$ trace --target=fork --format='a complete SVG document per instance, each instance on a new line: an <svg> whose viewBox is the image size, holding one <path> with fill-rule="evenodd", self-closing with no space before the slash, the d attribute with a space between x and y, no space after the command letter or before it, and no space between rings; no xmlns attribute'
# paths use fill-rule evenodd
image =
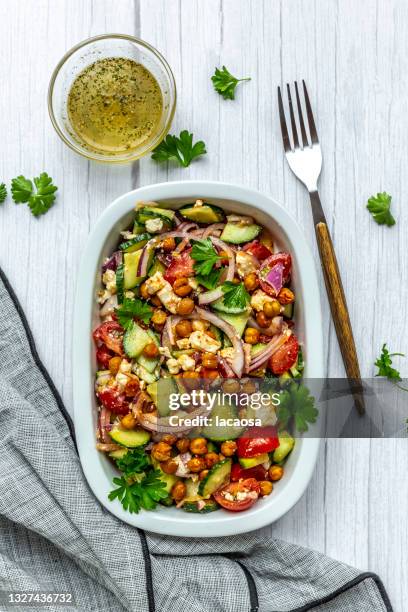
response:
<svg viewBox="0 0 408 612"><path fill-rule="evenodd" d="M364 414L365 410L359 364L347 305L336 256L334 248L318 192L317 183L321 172L322 162L322 154L311 106L306 86L303 79L304 106L306 110L305 122L299 93L298 82L294 83L297 111L298 123L300 127L300 133L298 132L291 92L291 87L287 83L287 94L291 129L288 130L280 86L278 89L278 99L280 122L285 153L289 166L294 174L305 186L309 193L316 236L323 273L332 316L345 368L357 410L360 415ZM291 130L292 144L289 136ZM310 139L307 134L306 127L307 126Z"/></svg>

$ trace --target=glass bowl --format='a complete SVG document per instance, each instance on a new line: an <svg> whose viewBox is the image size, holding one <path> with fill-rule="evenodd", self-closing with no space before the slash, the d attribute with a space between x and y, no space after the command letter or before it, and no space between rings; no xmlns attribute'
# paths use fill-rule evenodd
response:
<svg viewBox="0 0 408 612"><path fill-rule="evenodd" d="M63 141L74 151L89 159L103 162L116 163L132 162L157 147L169 131L176 107L176 87L174 77L168 63L160 53L146 42L132 36L119 34L107 34L90 38L78 44L66 53L56 67L52 75L48 92L48 107L51 120L56 131ZM67 102L71 87L77 76L86 68L98 60L113 57L122 57L136 61L146 67L155 78L160 87L163 99L162 113L157 128L141 145L136 148L114 154L86 145L76 134L69 119Z"/></svg>

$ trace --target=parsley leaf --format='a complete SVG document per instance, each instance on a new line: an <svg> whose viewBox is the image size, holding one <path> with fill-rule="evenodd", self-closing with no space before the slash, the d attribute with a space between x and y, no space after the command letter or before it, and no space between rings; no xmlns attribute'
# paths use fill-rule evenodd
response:
<svg viewBox="0 0 408 612"><path fill-rule="evenodd" d="M230 281L225 281L222 286L222 289L224 293L223 301L225 306L235 308L239 308L244 309L248 304L250 300L250 296L245 287L243 283L236 284Z"/></svg>
<svg viewBox="0 0 408 612"><path fill-rule="evenodd" d="M7 189L5 183L1 183L0 186L0 204L4 202L7 196Z"/></svg>
<svg viewBox="0 0 408 612"><path fill-rule="evenodd" d="M211 290L216 288L218 284L221 273L221 269L213 269L207 276L197 275L196 278L197 282L205 287L206 289Z"/></svg>
<svg viewBox="0 0 408 612"><path fill-rule="evenodd" d="M142 507L147 510L153 510L161 499L165 499L168 495L165 482L159 478L160 473L157 469L144 476L140 481L132 482L131 478L122 477L113 479L113 484L117 485L117 488L112 490L107 497L112 501L117 498L121 501L123 508L131 513L138 513Z"/></svg>
<svg viewBox="0 0 408 612"><path fill-rule="evenodd" d="M402 381L399 371L392 367L392 356L406 356L401 353L392 353L391 355L386 347L386 343L383 343L382 349L380 357L376 360L374 365L378 367L378 372L375 376L385 376L388 380Z"/></svg>
<svg viewBox="0 0 408 612"><path fill-rule="evenodd" d="M198 141L193 146L193 134L188 132L187 130L182 130L179 137L172 135L167 135L165 139L155 148L151 156L153 160L160 162L164 162L172 159L176 161L183 167L188 167L193 159L206 153L205 143L202 141Z"/></svg>
<svg viewBox="0 0 408 612"><path fill-rule="evenodd" d="M134 318L138 318L146 324L148 324L153 313L153 309L145 302L139 299L133 299L125 298L119 308L115 309L119 322L125 330L127 329L132 325Z"/></svg>
<svg viewBox="0 0 408 612"><path fill-rule="evenodd" d="M123 457L116 460L116 464L119 470L125 474L126 476L130 476L135 474L139 474L150 468L151 464L149 457L146 452L144 447L128 451Z"/></svg>
<svg viewBox="0 0 408 612"><path fill-rule="evenodd" d="M11 191L13 199L15 203L27 203L31 211L34 216L39 216L46 213L51 207L55 200L55 192L58 188L52 183L52 179L47 173L43 172L37 177L33 179L34 183L30 180L21 175L13 179L11 185Z"/></svg>
<svg viewBox="0 0 408 612"><path fill-rule="evenodd" d="M194 269L197 274L201 276L207 276L211 273L212 269L216 262L223 258L218 255L218 254L209 238L198 240L194 242L191 253L191 258L195 260Z"/></svg>
<svg viewBox="0 0 408 612"><path fill-rule="evenodd" d="M385 224L390 227L394 225L396 221L390 211L391 201L391 196L385 192L381 193L377 193L377 196L371 196L368 201L367 208L372 215L377 224Z"/></svg>
<svg viewBox="0 0 408 612"><path fill-rule="evenodd" d="M296 429L300 432L305 432L309 430L308 423L315 423L319 412L315 406L315 401L314 397L310 395L309 389L304 385L292 382L289 387L280 394L280 403L277 409L277 414L280 428L284 429L293 418Z"/></svg>
<svg viewBox="0 0 408 612"><path fill-rule="evenodd" d="M231 74L224 65L221 70L219 68L215 68L215 74L211 78L215 90L225 99L229 99L233 100L235 97L235 89L239 82L251 80L250 77L238 79Z"/></svg>

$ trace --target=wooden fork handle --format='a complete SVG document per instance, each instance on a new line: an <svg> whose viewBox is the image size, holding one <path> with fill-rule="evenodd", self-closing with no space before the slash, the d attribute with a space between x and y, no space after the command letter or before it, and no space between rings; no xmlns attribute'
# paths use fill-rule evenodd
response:
<svg viewBox="0 0 408 612"><path fill-rule="evenodd" d="M346 371L351 387L357 411L361 415L365 413L364 399L362 393L361 377L357 354L350 320L345 296L339 270L336 256L327 224L323 221L319 221L315 226L316 235L327 293L338 340Z"/></svg>

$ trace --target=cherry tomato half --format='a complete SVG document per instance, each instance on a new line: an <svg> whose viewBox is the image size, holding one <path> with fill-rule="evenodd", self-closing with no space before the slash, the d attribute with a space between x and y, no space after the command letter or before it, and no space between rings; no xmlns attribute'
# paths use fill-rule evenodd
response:
<svg viewBox="0 0 408 612"><path fill-rule="evenodd" d="M171 262L164 275L165 280L168 280L172 285L177 278L186 278L190 277L194 275L194 260L190 257L191 249L186 249L180 256L172 258Z"/></svg>
<svg viewBox="0 0 408 612"><path fill-rule="evenodd" d="M232 465L231 476L231 481L236 482L243 479L253 478L258 481L263 481L268 479L268 471L261 465L256 466L252 468L243 469L237 462Z"/></svg>
<svg viewBox="0 0 408 612"><path fill-rule="evenodd" d="M278 375L282 374L296 363L299 349L299 344L296 337L293 333L288 339L269 359L269 366L273 373Z"/></svg>
<svg viewBox="0 0 408 612"><path fill-rule="evenodd" d="M291 273L291 256L289 253L281 252L280 253L276 253L267 258L262 264L259 270L259 279L262 290L272 296L276 297L276 293L274 289L267 281L263 280L271 269L280 262L283 266L283 271L282 282L284 286L289 281Z"/></svg>
<svg viewBox="0 0 408 612"><path fill-rule="evenodd" d="M97 350L96 354L96 358L98 363L101 367L102 369L107 370L109 367L109 360L114 356L111 352L107 350L106 346L102 345Z"/></svg>
<svg viewBox="0 0 408 612"><path fill-rule="evenodd" d="M262 261L271 256L272 254L271 250L257 240L255 240L243 246L243 250L248 252L255 256L258 261Z"/></svg>
<svg viewBox="0 0 408 612"><path fill-rule="evenodd" d="M117 414L125 415L129 412L129 403L126 397L125 393L119 391L118 387L107 387L97 393L98 398L105 408Z"/></svg>
<svg viewBox="0 0 408 612"><path fill-rule="evenodd" d="M97 345L105 344L107 348L120 355L123 355L123 335L124 331L121 325L115 321L106 321L99 326L93 333L93 337Z"/></svg>
<svg viewBox="0 0 408 612"><path fill-rule="evenodd" d="M232 482L214 493L213 496L217 503L227 510L235 512L246 510L252 506L258 498L260 491L260 487L257 481L253 477L236 482ZM238 493L245 493L245 497L242 499L238 499ZM231 496L233 499L227 499L225 495Z"/></svg>

